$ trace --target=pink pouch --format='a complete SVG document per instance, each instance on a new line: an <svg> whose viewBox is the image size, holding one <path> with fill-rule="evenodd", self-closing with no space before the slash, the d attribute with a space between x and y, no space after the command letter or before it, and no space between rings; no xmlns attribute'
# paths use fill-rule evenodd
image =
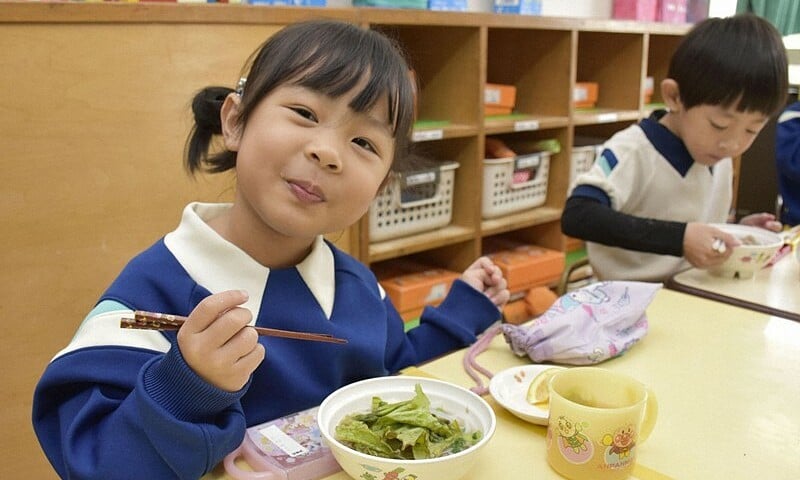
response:
<svg viewBox="0 0 800 480"><path fill-rule="evenodd" d="M648 326L645 310L663 284L657 283L618 281L593 283L563 295L543 314L529 323L521 325L503 324L488 330L467 352L464 359L464 366L467 372L479 385L472 390L480 394L485 394L487 390L475 370L490 378L493 374L476 363L476 356L487 348L493 337L502 332L513 353L519 356L527 356L535 363L548 362L558 364L583 365L596 364L623 354L647 334Z"/></svg>
<svg viewBox="0 0 800 480"><path fill-rule="evenodd" d="M299 412L268 422L248 428L242 444L225 458L223 463L227 474L238 480L313 480L328 476L341 470L330 450L322 441L316 418L318 406L310 409ZM236 464L236 459L243 459L254 471L241 470Z"/></svg>

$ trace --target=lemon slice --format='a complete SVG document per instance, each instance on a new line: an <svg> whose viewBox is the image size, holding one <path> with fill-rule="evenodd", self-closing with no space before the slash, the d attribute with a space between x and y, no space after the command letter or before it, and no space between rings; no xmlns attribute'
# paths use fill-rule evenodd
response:
<svg viewBox="0 0 800 480"><path fill-rule="evenodd" d="M544 370L534 377L529 386L526 397L527 402L531 404L543 404L549 402L549 391L548 386L549 380L553 375L561 370L561 368L552 367Z"/></svg>

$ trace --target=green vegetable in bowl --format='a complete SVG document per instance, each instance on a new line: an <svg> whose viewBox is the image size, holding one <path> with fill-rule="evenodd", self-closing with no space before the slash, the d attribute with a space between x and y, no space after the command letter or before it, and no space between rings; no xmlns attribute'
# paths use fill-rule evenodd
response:
<svg viewBox="0 0 800 480"><path fill-rule="evenodd" d="M435 458L459 452L477 443L482 438L482 432L465 433L457 421L438 416L430 411L430 402L418 383L415 387L415 396L409 400L389 404L378 397L373 397L371 410L366 413L349 415L342 419L335 429L335 438L349 447L366 454L387 458L408 459L422 459Z"/></svg>

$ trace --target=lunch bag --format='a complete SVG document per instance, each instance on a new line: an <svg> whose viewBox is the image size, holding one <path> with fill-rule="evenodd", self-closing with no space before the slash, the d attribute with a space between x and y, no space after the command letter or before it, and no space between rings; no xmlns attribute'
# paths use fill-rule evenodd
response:
<svg viewBox="0 0 800 480"><path fill-rule="evenodd" d="M523 325L501 324L490 328L467 350L464 360L464 368L477 384L472 390L482 395L488 392L476 371L491 379L493 373L478 365L476 357L486 349L496 335L502 333L513 353L521 357L528 356L532 362L577 365L589 365L596 364L623 354L646 335L648 326L645 310L663 284L631 281L610 281L593 283L562 295L544 314Z"/></svg>

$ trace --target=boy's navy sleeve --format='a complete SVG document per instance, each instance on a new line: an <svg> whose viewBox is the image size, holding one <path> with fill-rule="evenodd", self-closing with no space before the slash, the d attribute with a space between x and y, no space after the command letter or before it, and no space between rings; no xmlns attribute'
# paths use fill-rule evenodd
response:
<svg viewBox="0 0 800 480"><path fill-rule="evenodd" d="M780 116L777 124L776 145L776 166L779 191L783 199L780 217L781 221L789 225L800 224L800 101L789 106Z"/></svg>
<svg viewBox="0 0 800 480"><path fill-rule="evenodd" d="M776 144L776 158L779 174L785 176L800 185L800 102L796 102L789 107L780 117L777 125Z"/></svg>
<svg viewBox="0 0 800 480"><path fill-rule="evenodd" d="M616 211L608 205L588 196L573 195L567 201L561 218L562 232L567 235L587 241L626 249L668 255L683 256L683 240L686 224L681 222L664 221L633 216Z"/></svg>

